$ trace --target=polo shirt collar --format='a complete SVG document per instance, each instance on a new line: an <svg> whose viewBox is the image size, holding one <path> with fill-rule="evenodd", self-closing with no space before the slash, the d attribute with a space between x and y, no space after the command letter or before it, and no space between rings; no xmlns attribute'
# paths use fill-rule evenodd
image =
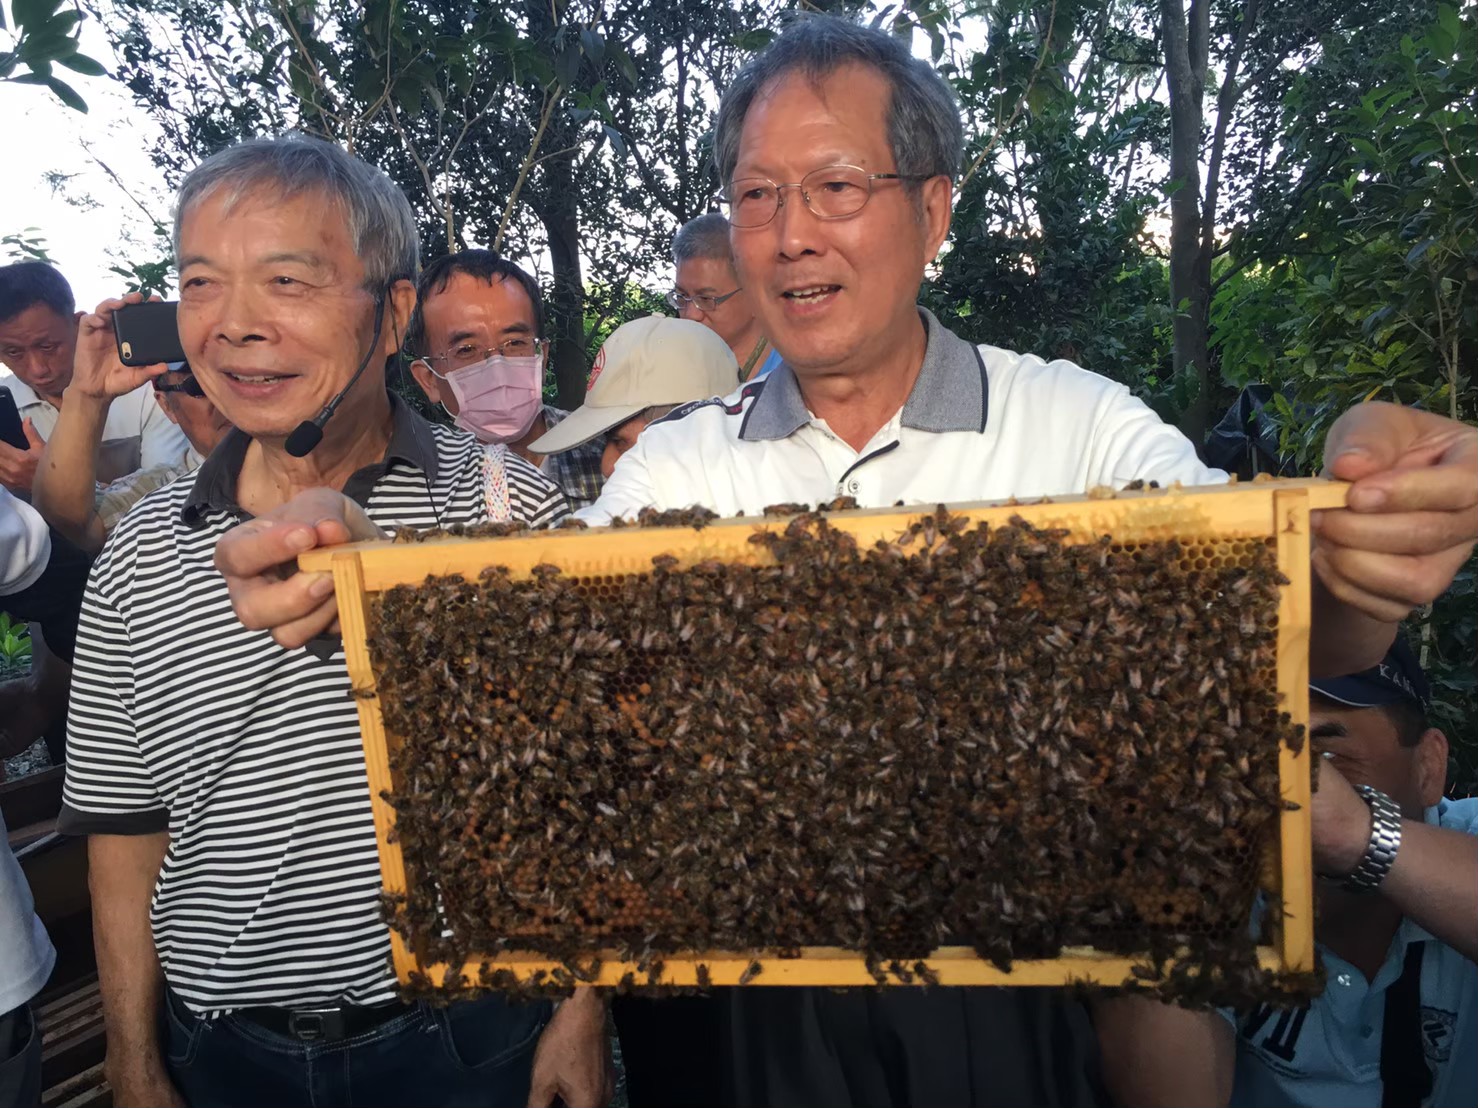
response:
<svg viewBox="0 0 1478 1108"><path fill-rule="evenodd" d="M392 432L385 456L378 462L362 468L349 477L342 492L365 507L375 484L390 470L393 463L400 462L420 469L431 483L437 479L437 444L430 424L391 392ZM236 486L246 451L252 440L249 435L233 427L197 470L191 491L180 512L182 521L192 528L202 526L207 512L223 511L242 518L246 515L236 500Z"/></svg>
<svg viewBox="0 0 1478 1108"><path fill-rule="evenodd" d="M984 432L988 411L988 380L984 364L976 348L944 327L932 313L920 306L919 313L926 327L926 348L920 373L901 412L901 426L927 432ZM756 384L762 385L741 427L740 438L747 441L764 441L788 438L812 419L791 366L784 362Z"/></svg>
<svg viewBox="0 0 1478 1108"><path fill-rule="evenodd" d="M4 378L3 383L10 390L18 408L34 405L38 403L46 403L32 387L16 375L11 374Z"/></svg>

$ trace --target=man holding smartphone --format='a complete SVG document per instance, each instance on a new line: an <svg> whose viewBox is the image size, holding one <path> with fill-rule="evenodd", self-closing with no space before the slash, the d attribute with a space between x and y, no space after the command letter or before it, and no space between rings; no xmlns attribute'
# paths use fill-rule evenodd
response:
<svg viewBox="0 0 1478 1108"><path fill-rule="evenodd" d="M45 262L22 262L0 268L0 362L9 372L0 374L0 385L9 388L22 419L27 449L0 440L0 483L17 494L29 498L45 442L50 438L60 417L64 393L71 382L78 321L72 289L57 269ZM142 469L178 460L188 447L184 434L161 410L151 390L143 387L117 399L109 408L98 456L98 481L110 482Z"/></svg>

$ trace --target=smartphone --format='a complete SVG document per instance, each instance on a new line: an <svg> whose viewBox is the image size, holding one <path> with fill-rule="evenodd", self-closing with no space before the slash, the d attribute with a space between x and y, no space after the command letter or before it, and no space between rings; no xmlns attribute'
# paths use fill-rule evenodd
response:
<svg viewBox="0 0 1478 1108"><path fill-rule="evenodd" d="M0 439L21 450L30 450L30 445L25 435L20 414L13 396L8 387L0 386Z"/></svg>
<svg viewBox="0 0 1478 1108"><path fill-rule="evenodd" d="M124 306L113 313L115 332L120 359L124 365L135 367L186 360L179 338L176 318L177 302L153 301Z"/></svg>

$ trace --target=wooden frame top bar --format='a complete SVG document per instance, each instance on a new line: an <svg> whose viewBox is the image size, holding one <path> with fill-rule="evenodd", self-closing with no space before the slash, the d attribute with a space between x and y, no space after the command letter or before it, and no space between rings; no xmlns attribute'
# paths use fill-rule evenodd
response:
<svg viewBox="0 0 1478 1108"><path fill-rule="evenodd" d="M651 555L680 535L683 540L673 552L682 566L713 557L746 564L769 564L769 550L747 540L757 530L783 531L793 516L716 518L695 535L691 526L659 527L630 526L534 531L498 538L439 537L415 544L380 540L310 550L297 558L300 570L331 573L333 557L350 552L361 555L366 591L379 592L397 584L421 582L427 576L462 575L472 579L490 563L486 543L498 543L498 562L520 577L542 562L562 564L578 551L580 561L591 562L593 546L601 548L595 560L609 564L591 571L607 573L642 572L649 568ZM989 501L948 505L950 513L976 522L1003 523L1015 516L1036 527L1066 527L1074 540L1083 541L1114 532L1133 519L1135 531L1150 527L1156 533L1144 537L1270 535L1271 493L1304 491L1310 510L1343 508L1348 484L1315 478L1119 492L1109 499L1086 496L1058 497L1031 502ZM825 513L829 525L867 544L896 534L899 521L932 513L935 506L921 504Z"/></svg>

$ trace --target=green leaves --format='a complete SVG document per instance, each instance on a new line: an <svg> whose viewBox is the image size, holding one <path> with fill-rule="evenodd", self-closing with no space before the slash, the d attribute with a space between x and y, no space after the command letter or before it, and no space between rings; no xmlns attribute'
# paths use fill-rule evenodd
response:
<svg viewBox="0 0 1478 1108"><path fill-rule="evenodd" d="M14 620L6 613L0 611L0 658L8 668L30 663L32 647L27 624L23 622Z"/></svg>
<svg viewBox="0 0 1478 1108"><path fill-rule="evenodd" d="M57 58L58 63L81 74L89 76L106 76L107 72L102 64L89 57L75 52Z"/></svg>
<svg viewBox="0 0 1478 1108"><path fill-rule="evenodd" d="M47 77L46 85L65 105L83 113L89 111L86 102L79 94L64 82L54 77Z"/></svg>
<svg viewBox="0 0 1478 1108"><path fill-rule="evenodd" d="M15 28L11 49L0 52L0 79L16 83L44 85L67 106L84 113L88 110L85 101L70 85L53 75L52 64L56 63L83 75L100 76L106 72L101 64L77 51L82 11L74 9L58 11L61 0L14 0L11 11ZM0 9L0 30L7 29L7 24Z"/></svg>
<svg viewBox="0 0 1478 1108"><path fill-rule="evenodd" d="M0 256L14 261L33 261L52 262L51 258L45 244L45 237L39 234L39 229L31 225L19 232L0 236Z"/></svg>
<svg viewBox="0 0 1478 1108"><path fill-rule="evenodd" d="M1315 156L1327 157L1327 169L1308 182L1307 204L1261 245L1260 261L1224 283L1212 308L1222 366L1273 386L1284 450L1307 471L1319 465L1325 432L1340 412L1365 399L1380 399L1421 406L1471 422L1478 418L1470 336L1478 333L1478 163L1472 140L1478 129L1473 97L1478 39L1478 9L1442 6L1426 29L1405 35L1386 52L1345 57L1333 52L1304 71L1290 93L1278 142L1304 173ZM1464 724L1478 715L1471 661L1476 581L1471 563L1447 594L1417 623L1435 693L1434 722ZM1453 742L1456 781L1478 788L1478 744ZM1330 97L1346 89L1347 100Z"/></svg>

